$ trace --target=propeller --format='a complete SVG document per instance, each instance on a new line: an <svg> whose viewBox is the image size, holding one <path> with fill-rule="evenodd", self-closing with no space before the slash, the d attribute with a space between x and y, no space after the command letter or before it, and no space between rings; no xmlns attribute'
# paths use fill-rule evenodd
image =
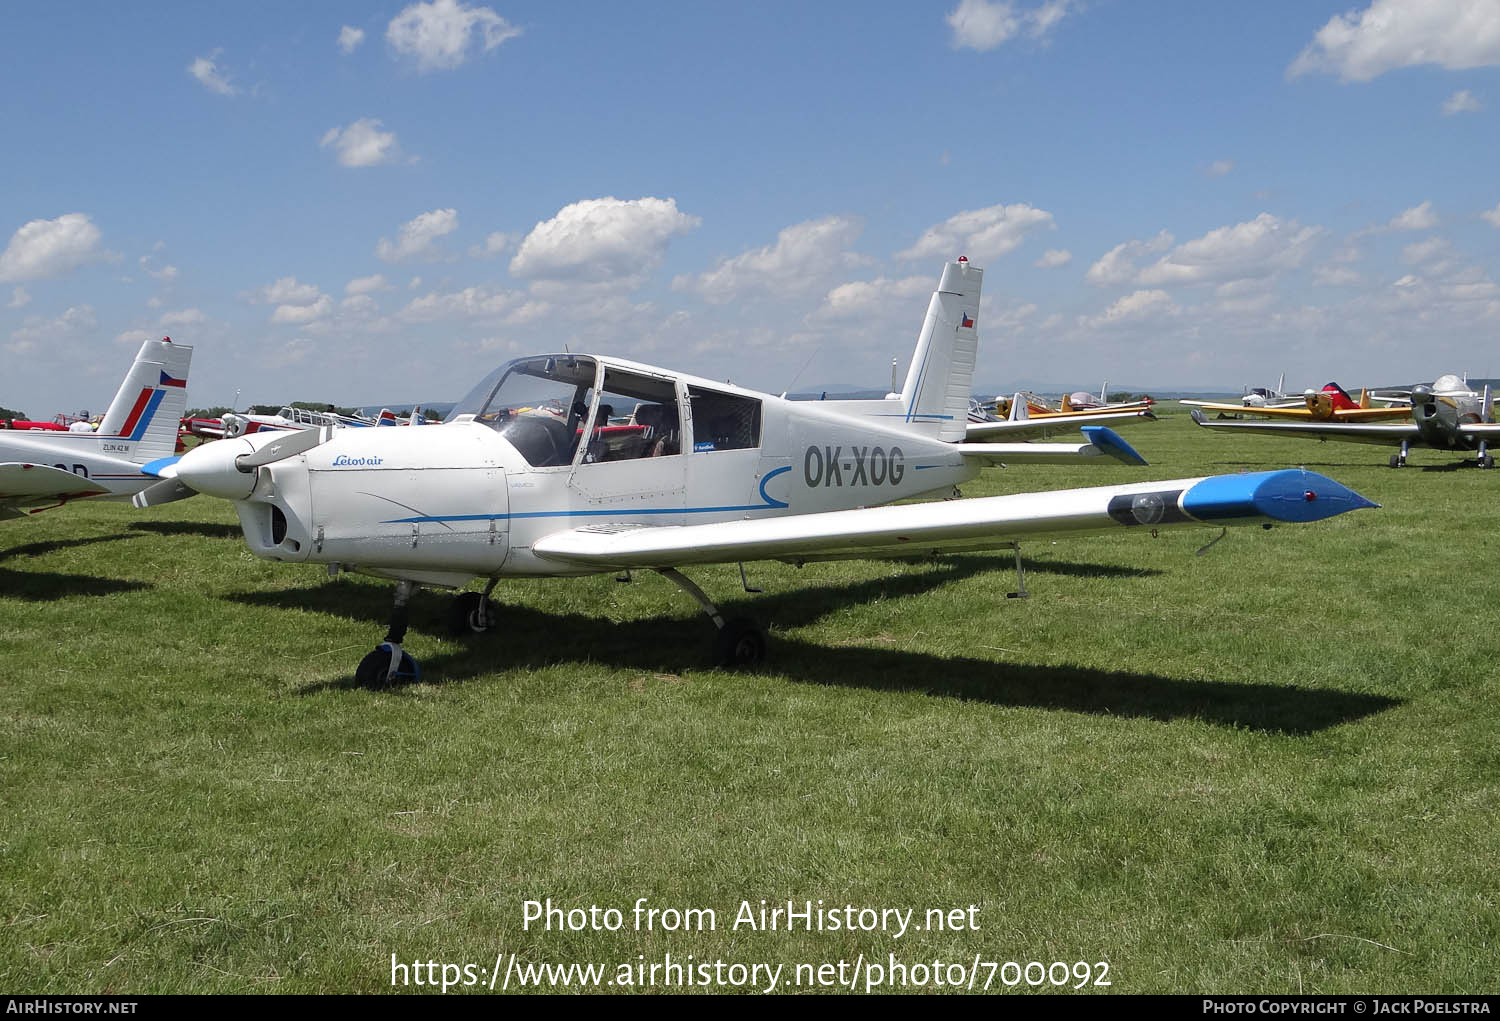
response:
<svg viewBox="0 0 1500 1021"><path fill-rule="evenodd" d="M235 458L235 465L242 472L250 472L257 468L303 453L330 439L331 431L327 426L291 432L249 453L243 454Z"/></svg>
<svg viewBox="0 0 1500 1021"><path fill-rule="evenodd" d="M197 491L174 477L164 478L148 486L134 495L131 500L134 506L142 509L172 502L197 495Z"/></svg>

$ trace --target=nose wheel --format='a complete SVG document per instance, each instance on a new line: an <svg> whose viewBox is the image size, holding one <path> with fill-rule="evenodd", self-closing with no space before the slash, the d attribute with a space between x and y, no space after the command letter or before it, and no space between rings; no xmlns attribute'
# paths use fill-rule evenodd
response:
<svg viewBox="0 0 1500 1021"><path fill-rule="evenodd" d="M409 581L399 581L396 587L388 631L383 642L362 659L355 672L355 683L361 687L382 688L419 681L422 673L417 662L400 648L408 626L408 602L417 585Z"/></svg>

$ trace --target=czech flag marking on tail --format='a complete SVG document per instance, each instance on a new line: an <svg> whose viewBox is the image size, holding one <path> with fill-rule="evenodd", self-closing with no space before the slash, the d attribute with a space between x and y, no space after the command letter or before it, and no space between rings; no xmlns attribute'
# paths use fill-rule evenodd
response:
<svg viewBox="0 0 1500 1021"><path fill-rule="evenodd" d="M160 386L183 388L186 386L186 379L181 379L170 376L166 371L160 371Z"/></svg>

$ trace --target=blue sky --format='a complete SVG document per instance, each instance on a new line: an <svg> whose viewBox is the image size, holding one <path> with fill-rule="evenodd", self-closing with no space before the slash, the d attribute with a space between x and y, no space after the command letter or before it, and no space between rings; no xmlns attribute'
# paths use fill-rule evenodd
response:
<svg viewBox="0 0 1500 1021"><path fill-rule="evenodd" d="M0 178L0 403L39 416L105 404L142 337L168 334L195 347L190 403L321 401L454 400L494 365L517 354L564 347L614 353L768 389L884 381L892 355L906 357L943 261L964 253L986 269L979 379L998 384L1205 386L1391 382L1455 371L1500 376L1500 0L1349 0L1216 4L1111 0L949 0L945 3L434 3L54 4L12 7L0 45L0 102L6 139Z"/></svg>

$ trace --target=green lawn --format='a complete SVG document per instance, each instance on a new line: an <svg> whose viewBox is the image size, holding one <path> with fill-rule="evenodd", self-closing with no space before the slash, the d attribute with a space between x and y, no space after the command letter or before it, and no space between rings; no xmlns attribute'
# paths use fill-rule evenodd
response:
<svg viewBox="0 0 1500 1021"><path fill-rule="evenodd" d="M989 471L965 496L1308 465L1384 505L1314 525L1235 530L1201 557L1215 530L1115 535L1025 548L1029 601L1014 600L1011 555L963 556L928 564L750 565L762 595L742 594L734 566L690 572L712 596L770 626L770 663L754 675L705 668L710 626L686 596L658 576L502 583L502 626L462 642L446 636L447 595L425 590L414 599L408 650L424 663L425 683L382 693L352 687L353 666L382 634L392 586L253 559L226 504L201 497L140 513L122 504L77 505L0 526L0 988L20 992L385 991L392 956L491 967L498 951L531 962L631 964L663 958L787 965L857 959L1109 962L1113 992L1492 992L1500 942L1500 751L1494 608L1500 605L1496 528L1500 473L1456 469L1452 456L1414 450L1411 469L1390 471L1384 448L1210 435L1177 413L1128 433L1153 465ZM978 931L871 933L731 930L741 900L902 909L977 907ZM523 901L550 899L559 906L621 909L621 932L523 930ZM658 908L714 908L714 932L634 932L629 910L641 896Z"/></svg>

